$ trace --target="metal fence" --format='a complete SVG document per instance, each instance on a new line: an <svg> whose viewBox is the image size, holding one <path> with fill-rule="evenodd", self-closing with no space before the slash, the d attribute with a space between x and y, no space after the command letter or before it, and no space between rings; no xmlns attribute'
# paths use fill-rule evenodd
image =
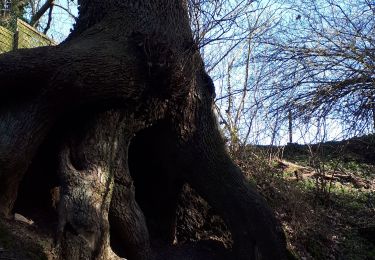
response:
<svg viewBox="0 0 375 260"><path fill-rule="evenodd" d="M0 27L0 53L2 53L17 49L24 48L33 48L41 46L47 46L56 45L56 43L45 35L39 32L29 25L21 20L17 18L16 25L14 31L11 31L1 26Z"/></svg>

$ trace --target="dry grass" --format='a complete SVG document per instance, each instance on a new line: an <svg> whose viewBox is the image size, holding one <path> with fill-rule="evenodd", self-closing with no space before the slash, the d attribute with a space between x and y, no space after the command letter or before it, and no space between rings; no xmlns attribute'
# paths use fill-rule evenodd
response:
<svg viewBox="0 0 375 260"><path fill-rule="evenodd" d="M270 159L270 155L262 154L257 151L257 153L248 152L246 156L236 160L251 182L257 185L258 189L262 193L276 213L283 226L287 239L289 249L296 258L301 259L375 259L375 184L375 172L366 176L359 172L350 171L353 178L330 178L332 172L325 172L324 178L318 174L317 169L277 158ZM347 172L335 172L336 176L346 176ZM356 181L360 181L366 185L356 185Z"/></svg>

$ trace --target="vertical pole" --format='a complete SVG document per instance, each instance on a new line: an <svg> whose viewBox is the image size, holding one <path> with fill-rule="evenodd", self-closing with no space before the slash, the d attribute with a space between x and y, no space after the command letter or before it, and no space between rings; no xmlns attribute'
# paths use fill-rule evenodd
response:
<svg viewBox="0 0 375 260"><path fill-rule="evenodd" d="M19 39L19 34L18 27L17 27L13 37L13 50L17 50L18 49Z"/></svg>
<svg viewBox="0 0 375 260"><path fill-rule="evenodd" d="M375 133L375 93L371 93L371 97L369 99L370 107L372 115L372 119L373 133Z"/></svg>
<svg viewBox="0 0 375 260"><path fill-rule="evenodd" d="M288 112L289 129L289 143L292 143L293 142L292 137L292 113L290 108Z"/></svg>

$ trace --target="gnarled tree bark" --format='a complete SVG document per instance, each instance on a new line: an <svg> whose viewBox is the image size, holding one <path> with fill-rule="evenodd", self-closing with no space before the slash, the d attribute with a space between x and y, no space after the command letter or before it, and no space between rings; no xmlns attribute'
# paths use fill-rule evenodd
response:
<svg viewBox="0 0 375 260"><path fill-rule="evenodd" d="M0 59L0 74L2 97L0 108L0 215L9 216L17 196L18 184L53 127L64 119L66 123L61 131L63 147L60 154L61 200L59 207L58 243L61 249L60 257L64 259L112 259L116 257L111 249L110 240L116 238L112 245L116 252L131 259L149 259L153 257L149 239L169 243L173 241L177 198L183 183L188 182L222 216L232 233L236 259L283 259L285 255L285 242L279 224L261 196L251 187L227 154L212 108L214 92L212 81L205 72L203 62L193 40L183 0L161 0L155 1L137 0L80 0L80 16L70 37L59 46L22 50L2 55ZM161 179L158 194L150 192L151 179ZM127 150L134 134L134 156ZM149 161L153 168L143 166ZM132 177L135 181L136 197Z"/></svg>

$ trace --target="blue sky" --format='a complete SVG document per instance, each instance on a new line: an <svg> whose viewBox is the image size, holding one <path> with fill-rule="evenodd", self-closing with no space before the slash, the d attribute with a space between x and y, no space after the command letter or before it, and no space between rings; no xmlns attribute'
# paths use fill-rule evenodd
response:
<svg viewBox="0 0 375 260"><path fill-rule="evenodd" d="M226 86L227 68L229 60L234 58L236 67L233 70L232 83L233 81L233 89L241 89L244 81L244 69L242 65L247 46L246 47L246 39L238 45L228 57L224 59L213 69L209 66L215 63L216 58L226 52L235 41L228 41L226 40L214 42L204 48L204 58L215 84L217 96L226 95L225 88ZM313 121L303 124L295 124L293 140L299 143L306 143L315 142L324 137L325 140L341 139L340 133L342 133L343 127L340 122L328 118L323 126L317 121ZM62 6L69 9L73 15L77 16L77 7L76 3L69 0L55 0L56 5L53 11L53 19L50 30L46 34L57 42L64 40L69 34L75 20L66 11L58 6ZM249 142L254 143L269 144L271 139L272 131L272 126L274 119L265 117L264 114L258 114L252 125L251 137ZM277 4L277 1L265 0L253 2L254 9L267 5L271 5L267 12L262 14L266 18L274 13L273 15L278 14L272 19L279 20L282 4ZM263 64L259 64L252 62L250 68L250 83L252 87L257 88L255 85L257 79L267 70ZM246 29L241 28L245 20L243 16L231 26L234 26L221 36L230 38L240 32L235 30L243 30L241 33L247 34ZM288 142L288 136L287 125L283 124L278 131L277 144L284 144ZM249 98L258 99L267 94L266 92L260 92L258 93L249 93L247 97L249 110L253 101ZM295 24L303 22L304 17L298 21L295 20L296 13L289 10L292 17L287 16L288 12L283 12L284 20L290 20ZM262 9L257 10L259 11L249 12L250 22L254 24ZM247 129L247 125L248 121L246 113L241 120L243 128L241 135L246 135ZM254 45L251 46L253 52L266 52L265 45ZM220 107L221 114L225 114L225 110L227 106L227 99L224 99L217 103ZM237 3L242 4L247 1L235 0L231 0L226 2L228 10ZM268 80L268 82L259 82L259 87L265 89L272 88L273 83ZM258 30L265 30L266 37L272 37L272 32L267 32L264 26ZM220 35L220 26L219 29L211 31L212 35ZM266 111L268 106L267 102L263 102L262 109ZM41 24L45 24L47 15L42 19ZM238 96L235 96L235 104L238 104ZM275 83L278 78L274 78Z"/></svg>

